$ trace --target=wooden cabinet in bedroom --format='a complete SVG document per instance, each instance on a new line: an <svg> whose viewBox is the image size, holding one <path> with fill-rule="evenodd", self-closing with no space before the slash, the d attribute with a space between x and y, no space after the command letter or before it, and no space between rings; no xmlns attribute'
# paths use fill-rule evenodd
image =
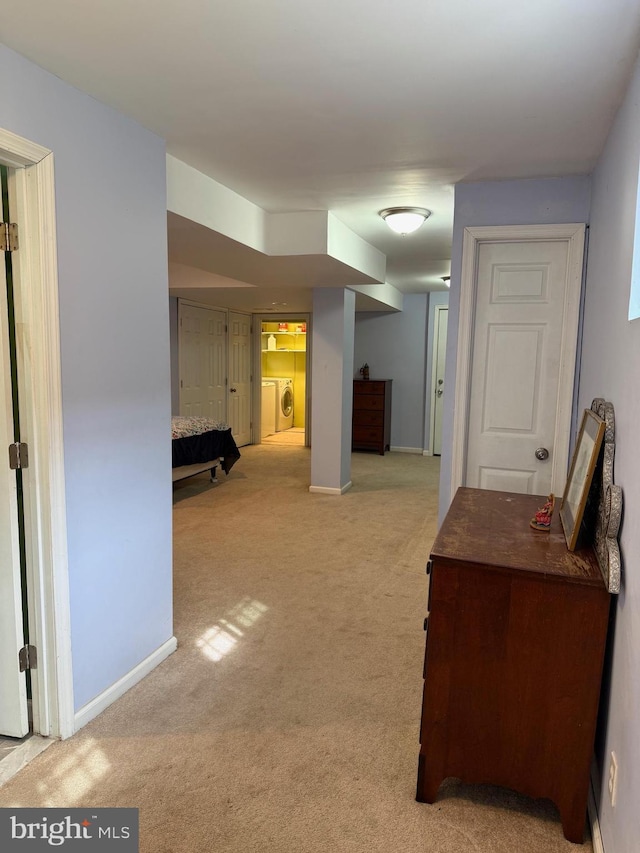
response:
<svg viewBox="0 0 640 853"><path fill-rule="evenodd" d="M391 398L392 380L354 380L353 391L352 450L373 450L384 456L385 450L390 450Z"/></svg>

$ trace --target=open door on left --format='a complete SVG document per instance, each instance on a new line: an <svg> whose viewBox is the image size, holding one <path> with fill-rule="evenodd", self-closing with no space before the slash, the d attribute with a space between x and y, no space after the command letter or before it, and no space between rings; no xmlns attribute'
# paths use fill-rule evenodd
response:
<svg viewBox="0 0 640 853"><path fill-rule="evenodd" d="M23 611L18 504L18 472L10 467L8 449L17 439L14 400L17 401L16 372L11 366L15 354L11 330L12 294L11 253L6 251L0 262L0 521L0 733L12 737L23 737L29 730L26 672L20 672L19 653L24 644ZM2 182L2 219L9 221L7 207L7 167L0 167Z"/></svg>

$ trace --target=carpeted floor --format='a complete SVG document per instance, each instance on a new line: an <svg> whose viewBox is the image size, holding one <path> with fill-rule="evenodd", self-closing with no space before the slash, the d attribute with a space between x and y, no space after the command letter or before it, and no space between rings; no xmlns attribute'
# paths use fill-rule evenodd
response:
<svg viewBox="0 0 640 853"><path fill-rule="evenodd" d="M292 428L261 437L262 444L269 445L277 445L298 446L303 447L305 443L305 430L302 428Z"/></svg>
<svg viewBox="0 0 640 853"><path fill-rule="evenodd" d="M418 748L426 588L425 563L436 529L438 459L402 454L353 454L353 488L340 498L308 494L309 451L303 447L243 447L242 458L218 486L209 484L206 474L177 484L174 491L175 627L179 650L110 708L68 741L52 745L0 790L0 806L139 806L142 853L389 853L562 853L593 850L588 841L579 849L564 839L554 806L490 786L465 787L452 780L444 783L437 803L429 806L414 801Z"/></svg>

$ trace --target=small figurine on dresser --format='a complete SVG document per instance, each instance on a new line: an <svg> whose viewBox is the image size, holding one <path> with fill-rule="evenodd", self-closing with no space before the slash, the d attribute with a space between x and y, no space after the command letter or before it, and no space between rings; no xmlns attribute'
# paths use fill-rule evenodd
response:
<svg viewBox="0 0 640 853"><path fill-rule="evenodd" d="M548 532L550 529L552 516L554 511L555 499L554 495L550 494L546 502L535 514L530 522L530 526L536 530Z"/></svg>
<svg viewBox="0 0 640 853"><path fill-rule="evenodd" d="M369 380L369 367L368 363L366 363L360 368L359 372L361 375L363 380Z"/></svg>

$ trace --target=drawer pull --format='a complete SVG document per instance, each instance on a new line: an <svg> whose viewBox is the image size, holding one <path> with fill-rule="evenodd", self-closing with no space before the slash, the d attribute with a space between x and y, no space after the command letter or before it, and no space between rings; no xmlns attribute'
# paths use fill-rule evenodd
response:
<svg viewBox="0 0 640 853"><path fill-rule="evenodd" d="M429 619L429 614L428 613L424 620L423 626L423 630L427 632Z"/></svg>
<svg viewBox="0 0 640 853"><path fill-rule="evenodd" d="M432 566L432 561L430 560L428 560L426 564L426 574L429 575L431 574Z"/></svg>

